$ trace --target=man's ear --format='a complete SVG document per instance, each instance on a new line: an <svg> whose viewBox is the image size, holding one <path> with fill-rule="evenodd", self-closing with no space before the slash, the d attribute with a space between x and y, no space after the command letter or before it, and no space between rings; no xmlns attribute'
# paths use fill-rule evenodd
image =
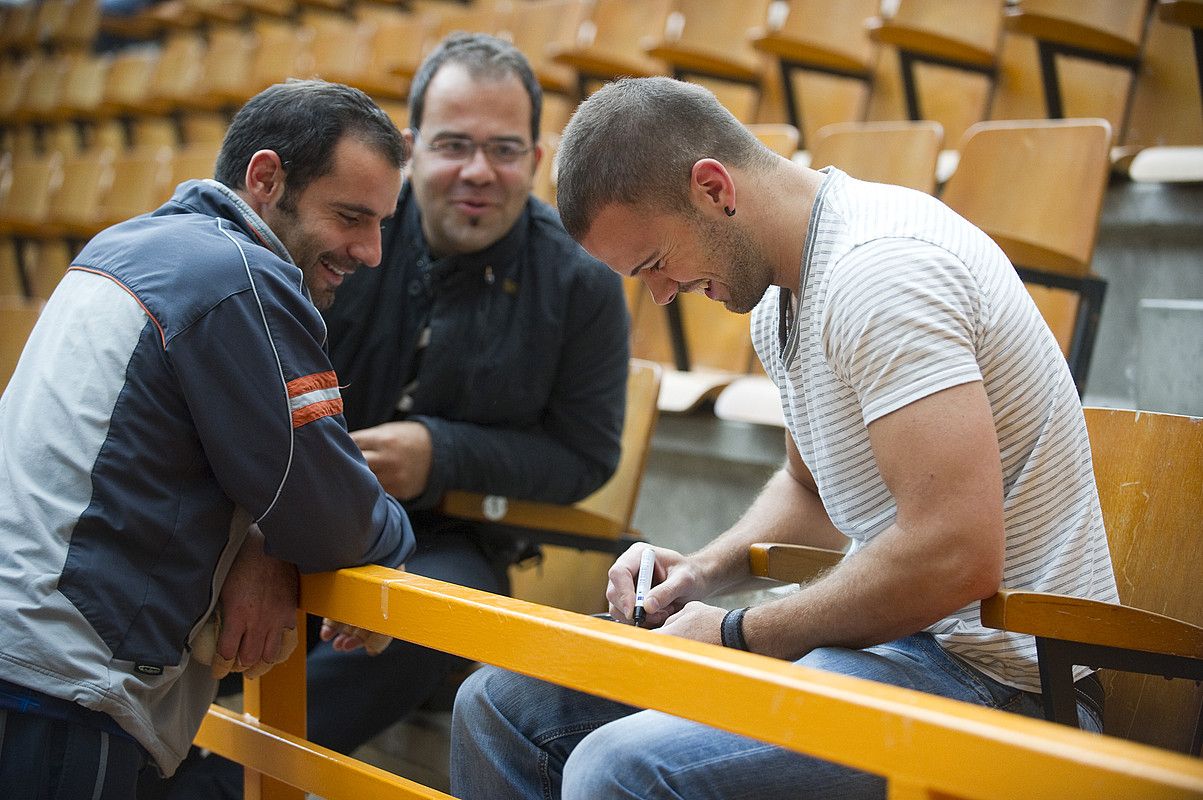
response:
<svg viewBox="0 0 1203 800"><path fill-rule="evenodd" d="M690 195L696 205L705 212L713 211L722 214L725 209L735 209L735 190L733 178L721 162L711 158L698 160L692 167L690 177Z"/></svg>
<svg viewBox="0 0 1203 800"><path fill-rule="evenodd" d="M249 160L245 178L246 191L252 201L252 206L261 206L272 205L282 197L285 189L286 172L279 156L274 150L258 150Z"/></svg>
<svg viewBox="0 0 1203 800"><path fill-rule="evenodd" d="M540 141L536 140L533 147L533 152L531 172L532 177L537 170L542 159L546 155L546 151L543 145ZM554 169L555 165L553 160L552 168Z"/></svg>

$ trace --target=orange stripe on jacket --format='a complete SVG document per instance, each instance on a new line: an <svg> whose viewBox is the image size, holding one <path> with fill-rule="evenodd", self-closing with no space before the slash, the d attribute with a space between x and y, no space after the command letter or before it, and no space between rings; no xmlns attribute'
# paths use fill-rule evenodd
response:
<svg viewBox="0 0 1203 800"><path fill-rule="evenodd" d="M287 387L293 428L297 428L323 417L340 414L343 410L343 403L338 387L336 374L331 370L295 379L287 383Z"/></svg>

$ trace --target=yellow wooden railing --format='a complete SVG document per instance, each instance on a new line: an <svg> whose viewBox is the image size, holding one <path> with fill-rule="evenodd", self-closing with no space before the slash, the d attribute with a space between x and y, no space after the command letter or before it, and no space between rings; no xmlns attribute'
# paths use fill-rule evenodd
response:
<svg viewBox="0 0 1203 800"><path fill-rule="evenodd" d="M637 706L655 709L888 777L890 800L1013 800L1017 798L1203 798L1203 760L890 686L803 668L769 658L675 638L379 567L367 567L305 577L301 585L303 610ZM331 800L366 800L372 798L443 798L447 795L304 741L304 646L290 660L256 681L247 681L243 714L212 707L197 737L197 743L248 766L247 799L300 800L308 790Z"/></svg>

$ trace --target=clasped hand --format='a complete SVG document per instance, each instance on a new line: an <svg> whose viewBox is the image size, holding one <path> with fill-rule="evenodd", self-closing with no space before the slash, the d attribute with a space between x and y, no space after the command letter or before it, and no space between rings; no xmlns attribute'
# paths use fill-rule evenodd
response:
<svg viewBox="0 0 1203 800"><path fill-rule="evenodd" d="M294 565L266 554L263 547L263 536L256 526L251 527L222 587L217 607L190 644L191 659L210 666L213 678L221 679L231 672L240 672L249 678L258 678L291 655L297 644L298 573ZM378 655L391 642L391 637L326 619L322 622L321 637L339 651L350 651L362 646L372 655Z"/></svg>
<svg viewBox="0 0 1203 800"><path fill-rule="evenodd" d="M402 421L387 423L350 432L351 437L361 450L368 465L386 492L401 500L409 500L419 496L425 491L430 475L433 446L429 430L421 422Z"/></svg>

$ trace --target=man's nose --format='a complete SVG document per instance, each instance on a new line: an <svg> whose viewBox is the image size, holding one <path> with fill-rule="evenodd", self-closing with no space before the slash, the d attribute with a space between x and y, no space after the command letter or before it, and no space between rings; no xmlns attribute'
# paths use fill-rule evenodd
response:
<svg viewBox="0 0 1203 800"><path fill-rule="evenodd" d="M641 277L651 293L655 302L659 305L666 305L674 299L679 289L679 282L655 272L644 272Z"/></svg>
<svg viewBox="0 0 1203 800"><path fill-rule="evenodd" d="M461 166L460 173L462 178L471 182L482 183L491 181L497 174L482 147L477 146L466 162Z"/></svg>
<svg viewBox="0 0 1203 800"><path fill-rule="evenodd" d="M376 225L367 225L363 236L357 239L348 249L348 254L352 259L369 267L375 267L380 264L382 257L382 236L380 227Z"/></svg>

